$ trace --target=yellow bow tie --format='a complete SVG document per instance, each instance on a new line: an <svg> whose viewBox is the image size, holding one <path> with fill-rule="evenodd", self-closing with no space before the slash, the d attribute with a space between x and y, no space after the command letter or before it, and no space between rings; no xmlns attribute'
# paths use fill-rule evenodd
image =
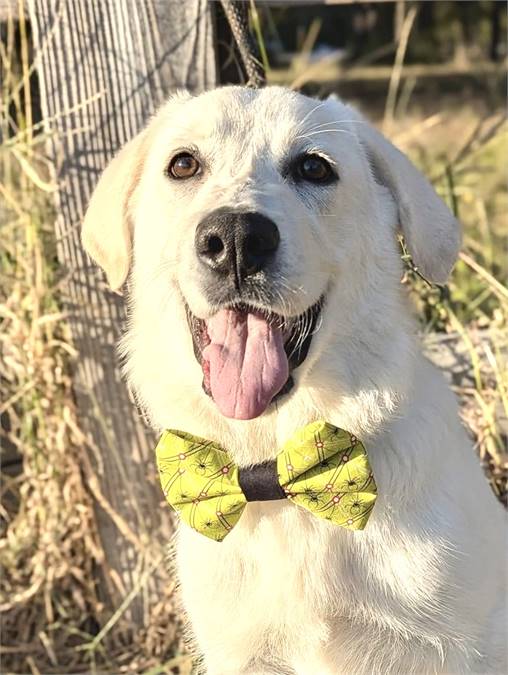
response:
<svg viewBox="0 0 508 675"><path fill-rule="evenodd" d="M317 516L349 529L364 529L378 494L364 445L351 434L323 421L316 421L299 430L283 447L275 460L243 468L237 467L225 451L214 443L181 431L169 430L164 432L156 448L156 456L162 488L167 501L187 524L202 534L217 541L222 541L238 521L248 501L262 501L287 498Z"/></svg>

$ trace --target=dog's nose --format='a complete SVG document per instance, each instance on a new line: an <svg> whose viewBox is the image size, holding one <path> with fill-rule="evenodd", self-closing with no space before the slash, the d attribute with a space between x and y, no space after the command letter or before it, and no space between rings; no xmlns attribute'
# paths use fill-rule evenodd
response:
<svg viewBox="0 0 508 675"><path fill-rule="evenodd" d="M279 231L276 224L269 218L257 212L237 213L220 211L208 215L197 227L195 238L195 246L197 254L201 261L218 274L225 276L232 275L237 282L263 269L274 255L278 247L280 240Z"/></svg>

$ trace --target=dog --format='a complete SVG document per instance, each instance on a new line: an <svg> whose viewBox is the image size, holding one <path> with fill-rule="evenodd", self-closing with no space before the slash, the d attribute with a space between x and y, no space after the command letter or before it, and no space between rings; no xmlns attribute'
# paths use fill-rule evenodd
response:
<svg viewBox="0 0 508 675"><path fill-rule="evenodd" d="M176 564L183 605L206 673L213 675L267 674L332 675L506 672L504 512L490 490L470 442L459 421L457 405L442 376L420 353L415 318L401 282L403 267L396 235L402 232L416 266L427 279L443 285L456 259L461 240L459 223L413 164L352 108L337 99L319 101L277 86L258 90L230 85L195 96L182 92L174 94L142 131L119 152L101 176L84 219L82 238L85 249L104 271L113 290L129 286L129 326L121 346L129 382L155 430L178 429L218 443L241 468L273 460L289 437L305 425L320 418L358 437L366 447L379 493L365 530L354 532L323 520L286 499L249 502L234 529L219 544L181 522L176 535Z"/></svg>

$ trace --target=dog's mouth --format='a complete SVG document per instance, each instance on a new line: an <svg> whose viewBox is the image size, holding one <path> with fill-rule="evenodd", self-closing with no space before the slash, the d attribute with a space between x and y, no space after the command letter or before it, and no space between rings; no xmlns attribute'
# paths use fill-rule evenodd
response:
<svg viewBox="0 0 508 675"><path fill-rule="evenodd" d="M199 319L187 308L187 318L193 342L194 353L203 370L203 389L214 401L223 415L230 418L246 420L258 417L274 402L293 388L294 382L291 372L302 364L307 356L324 301L323 297L299 316L289 318L242 303L232 303L225 306L207 320Z"/></svg>

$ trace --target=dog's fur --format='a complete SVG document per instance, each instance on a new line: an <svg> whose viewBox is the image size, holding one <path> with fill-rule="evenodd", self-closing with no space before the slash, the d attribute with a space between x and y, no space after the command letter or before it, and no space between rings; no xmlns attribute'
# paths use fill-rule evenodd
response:
<svg viewBox="0 0 508 675"><path fill-rule="evenodd" d="M459 225L425 179L408 160L353 110L337 100L317 101L278 87L257 91L229 86L194 97L178 93L162 108L145 129L120 152L105 171L92 198L84 225L83 242L90 255L103 267L113 288L121 287L130 272L130 325L123 344L129 380L156 429L177 428L218 441L241 466L273 458L282 444L298 428L320 417L359 436L367 447L380 494L365 531L353 532L338 528L285 501L249 503L239 523L223 543L216 543L182 525L177 534L177 565L184 605L209 675L237 675L244 673L319 675L387 673L507 673L505 646L505 588L504 518L459 421L456 403L439 373L420 355L414 319L400 281L403 271L396 236L400 226L419 270L435 282L444 283L456 257L460 241ZM277 255L278 275L272 282L278 300L269 308L285 316L297 316L326 293L321 320L305 362L293 373L296 385L291 393L255 420L227 420L201 389L202 372L193 355L183 299L198 317L207 318L218 308L209 304L194 246L194 231L202 218L218 207L262 212L278 224L282 243ZM286 158L303 149L321 153L337 165L340 181L332 187L296 186L280 172ZM164 175L170 157L181 147L198 148L208 167L198 180L177 182Z"/></svg>

